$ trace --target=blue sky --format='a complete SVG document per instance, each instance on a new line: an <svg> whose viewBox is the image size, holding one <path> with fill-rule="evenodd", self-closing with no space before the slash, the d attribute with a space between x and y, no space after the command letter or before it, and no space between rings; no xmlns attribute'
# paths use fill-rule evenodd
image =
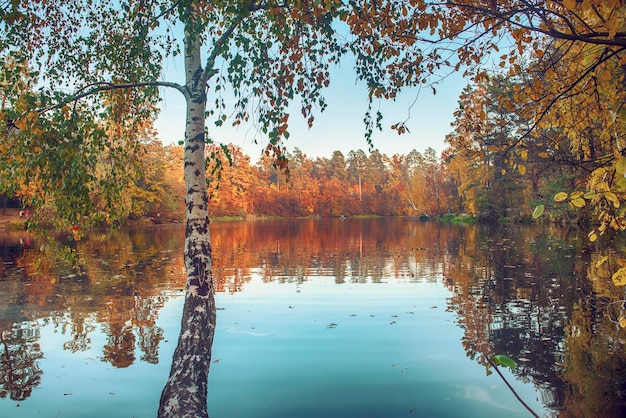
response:
<svg viewBox="0 0 626 418"><path fill-rule="evenodd" d="M467 82L458 74L454 74L435 87L438 93L434 96L431 88L406 90L395 102L382 102L381 107L384 116L382 132L375 132L373 139L376 148L390 156L396 153L407 154L413 149L423 152L427 147L432 147L439 153L445 148L444 137L452 131L450 126L460 93ZM355 83L355 72L349 63L332 70L330 87L325 92L328 106L324 113L317 114L313 128L309 128L296 108L289 120L291 136L286 143L288 151L298 147L309 157L330 157L336 149L347 155L349 151L358 149L369 150L365 140L363 119L367 106L367 91L364 83ZM171 89L163 91L163 104L161 114L156 123L159 139L165 144L174 143L183 138L185 118L185 103L180 93ZM209 120L207 124L211 135L216 141L238 145L250 156L254 163L260 156L266 142L259 140L259 144L254 144L255 128L250 125L242 125L233 129L228 121L219 129ZM411 133L400 135L390 129L390 125L408 118L409 107L414 102L407 125ZM181 75L183 68L178 69L171 67L167 73Z"/></svg>

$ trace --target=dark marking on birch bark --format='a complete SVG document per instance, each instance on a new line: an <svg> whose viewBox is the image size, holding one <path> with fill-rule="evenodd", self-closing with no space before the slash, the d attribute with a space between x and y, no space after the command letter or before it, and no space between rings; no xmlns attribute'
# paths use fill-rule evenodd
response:
<svg viewBox="0 0 626 418"><path fill-rule="evenodd" d="M216 319L216 313L213 288L209 285L207 297L187 295L183 309L183 315L179 340L174 355L169 379L162 393L158 413L159 418L208 418L207 404L208 378Z"/></svg>
<svg viewBox="0 0 626 418"><path fill-rule="evenodd" d="M200 147L200 145L195 143L191 145L188 145L186 148L186 150L193 152L196 152Z"/></svg>
<svg viewBox="0 0 626 418"><path fill-rule="evenodd" d="M197 143L204 144L204 132L201 132L190 138L188 142L191 143Z"/></svg>
<svg viewBox="0 0 626 418"><path fill-rule="evenodd" d="M198 104L203 105L206 101L206 96L205 94L201 94L194 97L192 97L191 100L194 104Z"/></svg>

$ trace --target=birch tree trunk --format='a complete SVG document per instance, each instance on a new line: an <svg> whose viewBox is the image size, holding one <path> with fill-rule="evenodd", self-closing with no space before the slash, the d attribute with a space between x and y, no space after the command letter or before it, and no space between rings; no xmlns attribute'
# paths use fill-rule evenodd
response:
<svg viewBox="0 0 626 418"><path fill-rule="evenodd" d="M208 417L207 404L208 377L216 318L216 313L211 268L212 264L208 212L208 198L205 171L205 120L207 79L209 75L202 67L199 36L193 36L193 29L185 30L185 64L186 78L185 95L187 107L185 137L184 171L186 187L186 223L185 262L187 273L187 280L181 330L177 347L174 354L169 378L161 396L158 417Z"/></svg>

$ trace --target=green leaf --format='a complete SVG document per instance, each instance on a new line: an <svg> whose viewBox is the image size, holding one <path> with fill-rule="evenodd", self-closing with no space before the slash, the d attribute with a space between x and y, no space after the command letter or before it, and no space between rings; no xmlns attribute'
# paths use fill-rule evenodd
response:
<svg viewBox="0 0 626 418"><path fill-rule="evenodd" d="M543 204L536 206L532 214L533 219L537 219L538 218L543 214L545 207Z"/></svg>
<svg viewBox="0 0 626 418"><path fill-rule="evenodd" d="M511 368L511 369L515 369L517 366L516 362L507 356L502 354L492 355L492 361L497 365L499 365Z"/></svg>

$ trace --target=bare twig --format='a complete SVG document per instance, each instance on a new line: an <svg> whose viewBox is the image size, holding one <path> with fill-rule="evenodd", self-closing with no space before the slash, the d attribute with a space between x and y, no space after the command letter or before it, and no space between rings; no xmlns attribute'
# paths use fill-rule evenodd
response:
<svg viewBox="0 0 626 418"><path fill-rule="evenodd" d="M500 371L494 362L487 356L486 357L486 358L490 365L495 369L498 374L508 387L518 400L534 417L539 418L540 418L538 414L533 411L530 407L519 395L511 385L506 379Z"/></svg>

